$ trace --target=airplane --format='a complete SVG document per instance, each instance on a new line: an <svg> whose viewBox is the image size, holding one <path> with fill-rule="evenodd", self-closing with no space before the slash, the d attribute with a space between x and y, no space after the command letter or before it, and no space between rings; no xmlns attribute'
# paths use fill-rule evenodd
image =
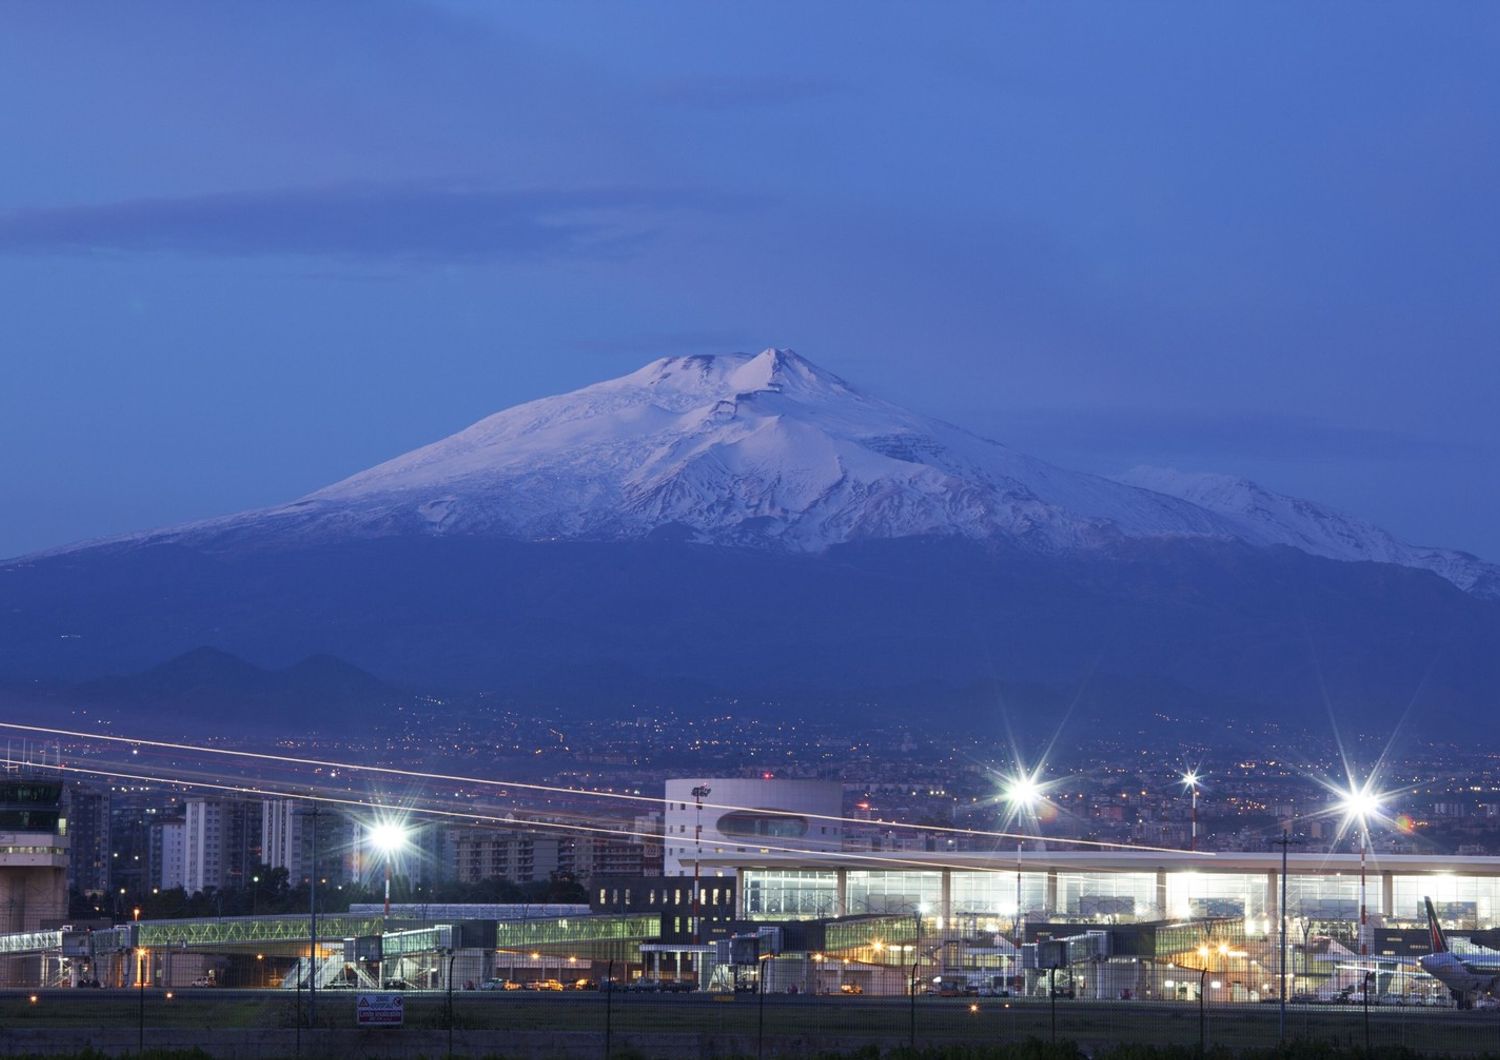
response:
<svg viewBox="0 0 1500 1060"><path fill-rule="evenodd" d="M1445 936L1430 898L1424 897L1429 927L1431 952L1417 959L1418 965L1448 988L1459 1008L1474 1008L1477 997L1484 995L1495 997L1500 991L1500 952L1487 950L1480 954L1461 958L1448 949Z"/></svg>

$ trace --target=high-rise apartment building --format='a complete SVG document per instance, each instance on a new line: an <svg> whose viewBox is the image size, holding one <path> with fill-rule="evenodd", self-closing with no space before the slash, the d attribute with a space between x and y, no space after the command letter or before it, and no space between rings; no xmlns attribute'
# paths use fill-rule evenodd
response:
<svg viewBox="0 0 1500 1060"><path fill-rule="evenodd" d="M472 883L495 879L504 879L518 883L546 880L560 868L561 847L571 840L518 830L485 830L459 831L455 845L456 866L454 874L459 882Z"/></svg>
<svg viewBox="0 0 1500 1060"><path fill-rule="evenodd" d="M152 855L154 875L154 886L167 890L185 887L186 877L186 823L184 818L179 816L161 820L153 823Z"/></svg>
<svg viewBox="0 0 1500 1060"><path fill-rule="evenodd" d="M110 832L110 792L107 787L78 783L68 784L64 800L64 810L70 842L70 859L68 881L70 889L91 896L101 895L109 890L111 881Z"/></svg>
<svg viewBox="0 0 1500 1060"><path fill-rule="evenodd" d="M355 828L349 817L335 810L321 809L314 815L310 806L302 800L278 799L261 802L262 861L269 867L285 869L290 886L297 886L309 877L314 850L313 829L316 825L316 845L317 871L320 882L344 883L356 879Z"/></svg>
<svg viewBox="0 0 1500 1060"><path fill-rule="evenodd" d="M210 888L220 889L244 886L251 869L260 860L262 816L259 803L201 798L186 801L183 886L190 895Z"/></svg>

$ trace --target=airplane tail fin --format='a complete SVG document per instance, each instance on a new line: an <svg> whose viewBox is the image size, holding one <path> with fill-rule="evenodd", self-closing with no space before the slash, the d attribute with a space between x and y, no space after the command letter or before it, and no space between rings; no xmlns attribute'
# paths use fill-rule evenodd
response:
<svg viewBox="0 0 1500 1060"><path fill-rule="evenodd" d="M1430 947L1432 953L1442 953L1448 951L1446 940L1430 897L1424 897L1429 929Z"/></svg>

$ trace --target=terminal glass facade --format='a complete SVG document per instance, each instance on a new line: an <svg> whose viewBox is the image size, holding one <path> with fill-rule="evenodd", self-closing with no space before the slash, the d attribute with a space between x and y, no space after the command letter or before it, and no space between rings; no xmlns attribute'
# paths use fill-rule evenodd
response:
<svg viewBox="0 0 1500 1060"><path fill-rule="evenodd" d="M1359 880L1357 875L1312 876L1291 874L1287 880L1287 904L1289 916L1314 920L1350 920L1358 917L1359 897ZM1377 877L1371 877L1367 884L1367 900L1370 911L1378 911L1380 885ZM1278 892L1274 900L1281 900Z"/></svg>
<svg viewBox="0 0 1500 1060"><path fill-rule="evenodd" d="M745 916L750 919L808 919L835 916L837 893L837 879L835 871L787 869L745 870L741 886Z"/></svg>
<svg viewBox="0 0 1500 1060"><path fill-rule="evenodd" d="M1090 921L1107 922L1159 919L1156 881L1154 873L1058 873L1057 900L1059 908L1071 917Z"/></svg>
<svg viewBox="0 0 1500 1060"><path fill-rule="evenodd" d="M920 914L993 925L982 930L1010 931L1017 916L1017 873L1013 870L906 869L896 870L777 868L743 868L744 914L749 919L802 919L867 915ZM1051 872L1034 870L1020 872L1020 916L1105 924L1159 920L1182 921L1239 918L1256 937L1272 931L1281 899L1280 872L1148 871L1073 871L1061 867ZM1443 923L1459 931L1500 928L1500 865L1495 876L1452 873L1388 874L1373 865L1366 879L1366 901L1370 914L1396 923L1420 926L1425 920L1423 897L1431 897ZM1359 872L1297 873L1295 868L1286 881L1287 910L1291 917L1325 924L1358 919L1360 899ZM843 900L841 904L839 876L843 876Z"/></svg>
<svg viewBox="0 0 1500 1060"><path fill-rule="evenodd" d="M1007 923L1017 915L1017 876L1016 872L953 871L951 884L952 914L955 918L966 915L996 918ZM1020 877L1020 910L1021 914L1042 912L1045 906L1047 877L1045 872L1021 872Z"/></svg>
<svg viewBox="0 0 1500 1060"><path fill-rule="evenodd" d="M940 910L942 902L942 880L940 872L924 871L879 871L849 870L847 874L847 915L905 913L928 913Z"/></svg>
<svg viewBox="0 0 1500 1060"><path fill-rule="evenodd" d="M1270 914L1267 904L1270 877L1264 874L1179 872L1167 874L1165 918L1176 920L1234 917L1262 919Z"/></svg>
<svg viewBox="0 0 1500 1060"><path fill-rule="evenodd" d="M1424 897L1430 897L1440 919L1449 926L1465 929L1491 929L1500 924L1500 877L1461 876L1452 874L1394 875L1391 882L1393 905L1389 915L1403 921L1425 921Z"/></svg>

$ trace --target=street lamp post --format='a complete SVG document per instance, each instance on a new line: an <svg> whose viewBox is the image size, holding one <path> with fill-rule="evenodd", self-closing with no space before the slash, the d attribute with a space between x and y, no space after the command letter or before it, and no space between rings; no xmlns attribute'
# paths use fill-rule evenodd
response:
<svg viewBox="0 0 1500 1060"><path fill-rule="evenodd" d="M1288 862L1288 849L1292 842L1288 830L1284 829L1280 840L1275 841L1281 848L1281 892L1279 928L1279 1010L1278 1039L1284 1041L1286 1029L1287 976Z"/></svg>
<svg viewBox="0 0 1500 1060"><path fill-rule="evenodd" d="M450 948L448 952L447 977L447 1008L448 1030L448 1059L452 1060L453 1053L454 1020L453 997L453 970L458 950Z"/></svg>
<svg viewBox="0 0 1500 1060"><path fill-rule="evenodd" d="M608 962L604 986L605 994L605 1025L604 1054L605 1060L609 1060L611 1049L612 1013L613 994L615 989L614 969L615 961L612 957Z"/></svg>
<svg viewBox="0 0 1500 1060"><path fill-rule="evenodd" d="M763 1056L764 1030L764 1018L767 971L766 961L773 955L767 954L759 958L761 963L757 969L758 1003L757 1028L757 1060L761 1060Z"/></svg>
<svg viewBox="0 0 1500 1060"><path fill-rule="evenodd" d="M133 911L133 917L135 937L135 954L136 960L135 973L137 981L139 1004L138 1035L138 1054L143 1055L144 1029L144 993L146 976L144 972L145 956L144 950L140 943L139 930L140 908L136 907Z"/></svg>
<svg viewBox="0 0 1500 1060"><path fill-rule="evenodd" d="M1200 989L1199 996L1200 1018L1200 1055L1206 1053L1206 1009L1205 1004L1206 996L1205 992L1206 980L1209 969L1206 962L1200 973Z"/></svg>
<svg viewBox="0 0 1500 1060"><path fill-rule="evenodd" d="M919 965L915 961L911 967L909 977L909 1048L915 1052L916 1026L917 980Z"/></svg>
<svg viewBox="0 0 1500 1060"><path fill-rule="evenodd" d="M1057 1036L1056 1019L1056 1009L1057 993L1055 977L1058 965L1054 963L1049 970L1049 989L1051 1036L1051 1040L1055 1045Z"/></svg>
<svg viewBox="0 0 1500 1060"><path fill-rule="evenodd" d="M317 929L316 887L317 883L317 827L320 805L314 802L310 810L300 816L310 819L310 837L309 894L309 963L308 986L308 1022L310 1028L316 1026L316 985L317 953L316 949ZM298 964L298 982L300 988L300 958Z"/></svg>
<svg viewBox="0 0 1500 1060"><path fill-rule="evenodd" d="M1022 902L1022 843L1018 842L1016 848L1017 859L1016 864L1016 888L1015 907L1013 921L1013 928L1014 944L1018 953L1021 944L1020 921Z"/></svg>
<svg viewBox="0 0 1500 1060"><path fill-rule="evenodd" d="M296 999L296 1016L295 1055L300 1058L300 1033L302 1020L301 999L301 993L302 987L301 974L302 959L299 955L296 959L295 981Z"/></svg>

